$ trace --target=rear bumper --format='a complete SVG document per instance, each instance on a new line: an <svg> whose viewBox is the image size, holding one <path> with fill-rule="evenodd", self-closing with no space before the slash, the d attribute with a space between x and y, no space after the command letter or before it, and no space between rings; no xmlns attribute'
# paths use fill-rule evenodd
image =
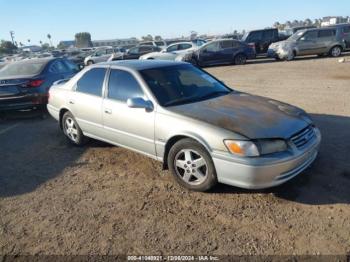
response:
<svg viewBox="0 0 350 262"><path fill-rule="evenodd" d="M218 180L219 182L230 185L248 189L262 189L277 186L286 182L299 174L312 164L317 156L321 139L321 136L318 130L316 139L305 151L288 158L270 161L262 161L259 164L255 163L250 165L248 164L239 163L225 159L213 156L213 159L217 174Z"/></svg>
<svg viewBox="0 0 350 262"><path fill-rule="evenodd" d="M27 109L43 106L48 103L47 102L48 98L46 94L24 94L26 95L22 95L7 97L0 97L0 111L16 110Z"/></svg>

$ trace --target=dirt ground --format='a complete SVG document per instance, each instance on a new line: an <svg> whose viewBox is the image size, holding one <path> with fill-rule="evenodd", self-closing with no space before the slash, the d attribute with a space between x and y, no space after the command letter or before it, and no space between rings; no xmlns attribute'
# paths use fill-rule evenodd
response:
<svg viewBox="0 0 350 262"><path fill-rule="evenodd" d="M161 170L161 164L136 153L95 141L82 148L76 148L67 144L55 121L49 117L44 120L32 113L20 113L0 122L0 254L119 254L166 255L205 254L217 255L238 254L346 254L350 252L350 55L347 63L338 63L337 59L301 58L291 62L275 62L263 59L251 62L244 66L229 66L206 68L209 72L236 89L284 101L302 107L310 113L321 130L323 137L322 147L318 158L312 166L296 178L281 187L260 191L248 191L219 184L211 193L190 192L179 187L172 178L169 172Z"/></svg>

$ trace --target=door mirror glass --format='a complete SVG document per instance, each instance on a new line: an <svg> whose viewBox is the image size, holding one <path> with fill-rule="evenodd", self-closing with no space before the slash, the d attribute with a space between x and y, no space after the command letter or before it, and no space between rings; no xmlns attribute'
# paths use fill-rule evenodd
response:
<svg viewBox="0 0 350 262"><path fill-rule="evenodd" d="M143 108L147 110L145 111L152 111L153 109L153 105L151 101L147 101L140 97L134 97L136 98L131 98L127 99L127 103L128 107L133 108Z"/></svg>

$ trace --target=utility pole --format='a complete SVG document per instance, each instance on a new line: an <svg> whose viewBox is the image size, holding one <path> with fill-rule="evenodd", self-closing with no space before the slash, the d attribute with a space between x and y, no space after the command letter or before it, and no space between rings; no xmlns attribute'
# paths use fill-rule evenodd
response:
<svg viewBox="0 0 350 262"><path fill-rule="evenodd" d="M11 31L9 32L12 40L13 45L15 45L14 38L14 31Z"/></svg>

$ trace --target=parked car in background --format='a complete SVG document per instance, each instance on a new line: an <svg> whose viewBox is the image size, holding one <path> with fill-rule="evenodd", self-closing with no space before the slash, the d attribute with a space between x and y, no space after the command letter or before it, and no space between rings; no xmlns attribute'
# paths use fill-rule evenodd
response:
<svg viewBox="0 0 350 262"><path fill-rule="evenodd" d="M196 50L177 56L176 61L182 61L189 62L195 65L200 66L206 66L224 64L232 64L241 65L245 64L247 59L252 59L256 57L255 49L245 43L236 40L228 39L222 39L220 40L214 40L202 46Z"/></svg>
<svg viewBox="0 0 350 262"><path fill-rule="evenodd" d="M157 41L148 41L140 42L138 46L143 46L148 45L158 47L162 49L165 49L167 47L167 43L165 41L161 40Z"/></svg>
<svg viewBox="0 0 350 262"><path fill-rule="evenodd" d="M279 34L278 29L273 28L271 29L254 30L252 31L246 32L243 36L241 40L247 44L254 46L255 50L256 50L256 54L263 54L267 53L268 48L271 44L272 43L280 41L285 39L288 37Z"/></svg>
<svg viewBox="0 0 350 262"><path fill-rule="evenodd" d="M119 48L115 48L109 47L111 48L101 48L97 49L94 53L88 56L84 59L84 63L85 65L89 65L102 62L106 62L111 56L113 54L122 54L121 50Z"/></svg>
<svg viewBox="0 0 350 262"><path fill-rule="evenodd" d="M140 57L139 59L144 60L149 59L170 60L175 60L175 59L179 54L188 52L189 51L194 50L206 43L203 39L202 41L184 42L175 43L170 45L165 49L164 49L159 52L155 52L149 53Z"/></svg>
<svg viewBox="0 0 350 262"><path fill-rule="evenodd" d="M108 61L124 60L131 59L139 59L140 57L140 56L153 52L160 52L162 49L159 47L151 45L145 45L141 46L137 46L130 49L127 52L117 55L110 56L109 60Z"/></svg>
<svg viewBox="0 0 350 262"><path fill-rule="evenodd" d="M346 23L342 24L338 24L333 26L334 27L337 29L337 33L342 37L345 43L345 49L348 50L350 49L350 23Z"/></svg>
<svg viewBox="0 0 350 262"><path fill-rule="evenodd" d="M72 144L82 145L89 137L130 149L162 162L165 169L169 168L177 182L188 189L199 191L209 190L218 182L249 189L260 189L279 185L295 177L308 167L317 157L321 136L320 132L305 111L296 107L274 100L244 93L233 90L206 72L189 64L166 61L144 60L146 61L125 61L97 64L87 68L66 83L54 86L50 91L48 111L58 121L63 133Z"/></svg>
<svg viewBox="0 0 350 262"><path fill-rule="evenodd" d="M328 55L334 57L340 56L343 50L347 48L344 40L344 36L342 32L342 28L330 27L322 28L302 30L297 32L289 38L287 40L276 43L270 45L268 52L268 56L274 58L278 59L293 60L296 56L309 55L314 55L323 56Z"/></svg>
<svg viewBox="0 0 350 262"><path fill-rule="evenodd" d="M34 108L43 108L47 103L48 95L48 91L52 84L56 81L69 78L76 74L79 70L77 66L69 60L60 58L40 58L36 59L30 59L9 63L0 70L0 111L9 110L29 109Z"/></svg>

